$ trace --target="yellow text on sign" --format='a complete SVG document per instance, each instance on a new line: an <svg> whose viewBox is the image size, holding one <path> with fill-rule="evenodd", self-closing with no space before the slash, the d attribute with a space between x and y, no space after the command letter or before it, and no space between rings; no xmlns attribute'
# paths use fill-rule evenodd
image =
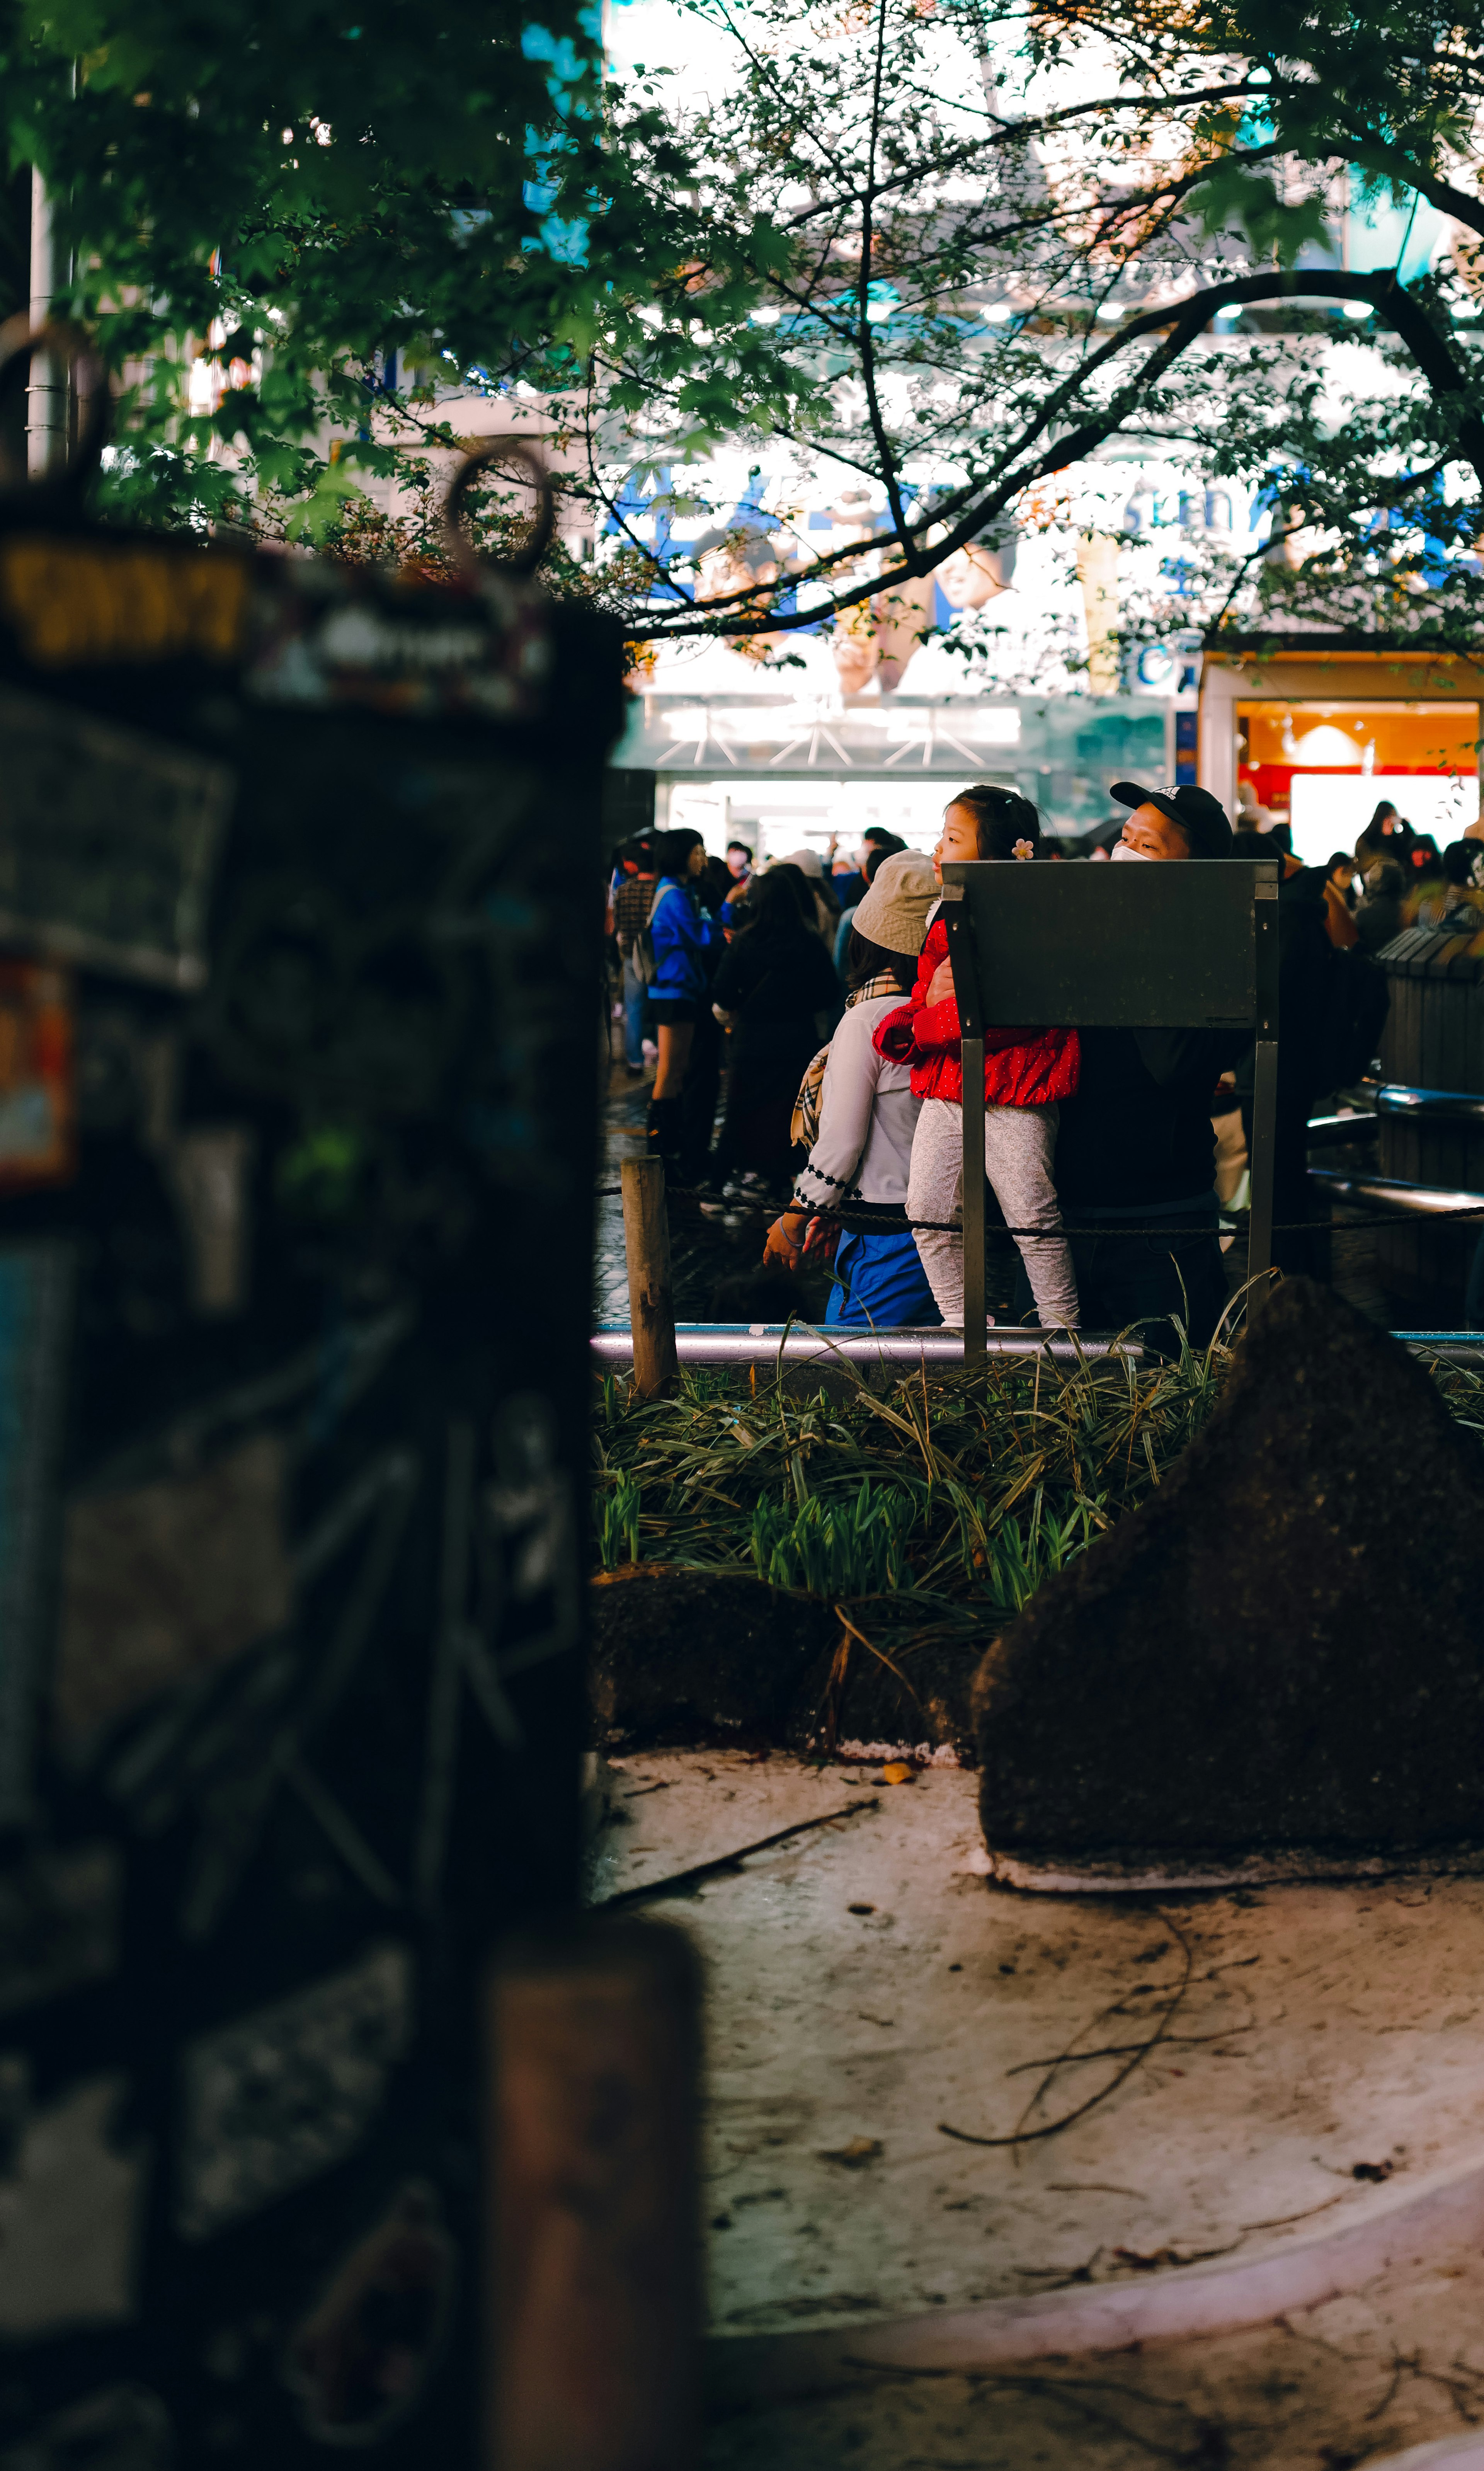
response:
<svg viewBox="0 0 1484 2471"><path fill-rule="evenodd" d="M240 646L251 580L247 559L219 553L22 536L0 543L0 606L25 657L37 666L53 668L121 662L150 662L183 656L224 662L234 657Z"/></svg>

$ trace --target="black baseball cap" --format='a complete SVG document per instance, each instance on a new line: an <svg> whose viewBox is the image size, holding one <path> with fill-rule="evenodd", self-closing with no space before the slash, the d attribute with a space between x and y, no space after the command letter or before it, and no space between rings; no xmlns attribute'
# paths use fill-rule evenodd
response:
<svg viewBox="0 0 1484 2471"><path fill-rule="evenodd" d="M1168 788L1154 788L1124 782L1112 785L1110 794L1116 802L1131 809L1149 803L1180 827L1187 838L1191 858L1221 859L1233 856L1233 829L1225 811L1211 792L1190 785Z"/></svg>

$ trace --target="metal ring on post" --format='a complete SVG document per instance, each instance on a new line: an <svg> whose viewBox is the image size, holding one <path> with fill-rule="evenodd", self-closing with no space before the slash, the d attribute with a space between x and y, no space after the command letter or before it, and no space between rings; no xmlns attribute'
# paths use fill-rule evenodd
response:
<svg viewBox="0 0 1484 2471"><path fill-rule="evenodd" d="M473 482L483 470L513 459L524 464L539 496L539 506L524 542L514 554L498 562L503 570L523 577L534 573L552 541L556 520L555 493L547 466L535 449L522 438L495 436L470 451L453 477L443 506L441 527L445 546L459 572L471 580L485 571L485 565L459 525L459 515Z"/></svg>
<svg viewBox="0 0 1484 2471"><path fill-rule="evenodd" d="M45 351L87 380L78 392L85 410L77 440L62 470L35 482L24 469L18 474L0 463L0 488L59 488L74 499L79 498L98 468L112 425L112 398L104 365L93 341L82 327L69 320L50 320L35 328L25 311L0 324L0 410L6 404L37 351Z"/></svg>

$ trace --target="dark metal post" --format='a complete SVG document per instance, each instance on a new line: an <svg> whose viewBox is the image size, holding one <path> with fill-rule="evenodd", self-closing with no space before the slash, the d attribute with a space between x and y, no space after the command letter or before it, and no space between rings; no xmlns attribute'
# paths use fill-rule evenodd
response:
<svg viewBox="0 0 1484 2471"><path fill-rule="evenodd" d="M1254 884L1255 970L1258 1018L1256 1038L1250 1179L1247 1316L1250 1322L1260 1309L1267 1291L1272 1248L1279 1011L1279 912L1277 869L1270 876L1260 875Z"/></svg>
<svg viewBox="0 0 1484 2471"><path fill-rule="evenodd" d="M960 893L956 905L944 909L961 1033L964 1363L986 1359L985 1243L985 1129L983 1022L972 919Z"/></svg>

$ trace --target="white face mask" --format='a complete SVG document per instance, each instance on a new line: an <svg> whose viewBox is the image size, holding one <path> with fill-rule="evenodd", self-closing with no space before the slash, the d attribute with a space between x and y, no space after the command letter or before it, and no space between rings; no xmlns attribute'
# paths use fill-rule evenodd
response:
<svg viewBox="0 0 1484 2471"><path fill-rule="evenodd" d="M1131 861L1153 862L1150 853L1134 847L1120 839L1112 849L1110 855L1111 860L1115 862L1127 862Z"/></svg>

